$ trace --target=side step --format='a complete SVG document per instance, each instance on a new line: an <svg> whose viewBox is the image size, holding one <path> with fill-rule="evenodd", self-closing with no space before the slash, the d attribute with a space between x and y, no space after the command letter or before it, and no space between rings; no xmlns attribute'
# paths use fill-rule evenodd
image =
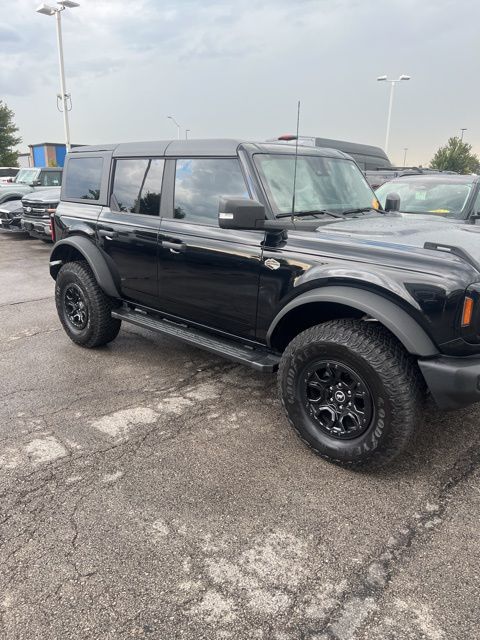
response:
<svg viewBox="0 0 480 640"><path fill-rule="evenodd" d="M247 365L258 371L266 373L274 372L278 367L279 357L266 351L251 348L232 341L214 336L193 328L171 322L167 320L157 318L126 308L112 310L112 317L131 323L137 326L152 330L181 340L194 346L242 364Z"/></svg>

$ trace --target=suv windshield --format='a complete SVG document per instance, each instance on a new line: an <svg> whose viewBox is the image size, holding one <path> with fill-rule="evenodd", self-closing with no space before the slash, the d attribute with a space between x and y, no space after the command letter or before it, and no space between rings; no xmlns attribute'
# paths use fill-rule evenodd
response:
<svg viewBox="0 0 480 640"><path fill-rule="evenodd" d="M29 185L33 183L37 178L39 174L39 169L21 169L18 173L15 179L16 183L28 184Z"/></svg>
<svg viewBox="0 0 480 640"><path fill-rule="evenodd" d="M369 209L377 204L374 194L361 172L353 161L314 155L298 155L295 194L295 213L327 210L340 213L353 209ZM277 215L292 212L293 185L295 160L295 155L271 154L255 154L254 159L273 211Z"/></svg>
<svg viewBox="0 0 480 640"><path fill-rule="evenodd" d="M429 213L447 217L464 218L464 210L474 183L468 182L460 182L431 177L423 179L416 178L385 183L376 190L376 194L383 207L387 197L391 193L397 193L400 197L400 211L413 214L418 213L422 214Z"/></svg>

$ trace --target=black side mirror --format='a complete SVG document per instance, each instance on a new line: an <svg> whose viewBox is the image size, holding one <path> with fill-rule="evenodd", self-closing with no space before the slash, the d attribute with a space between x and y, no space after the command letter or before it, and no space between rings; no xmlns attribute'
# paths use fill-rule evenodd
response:
<svg viewBox="0 0 480 640"><path fill-rule="evenodd" d="M34 187L38 186L42 186L42 181L38 179L32 182L30 186Z"/></svg>
<svg viewBox="0 0 480 640"><path fill-rule="evenodd" d="M385 210L387 212L392 212L399 211L400 209L400 196L396 193L393 192L388 194L386 199Z"/></svg>
<svg viewBox="0 0 480 640"><path fill-rule="evenodd" d="M220 228L227 229L239 229L248 230L263 229L266 217L265 212L265 207L257 201L244 198L235 198L221 197L219 203L218 220Z"/></svg>

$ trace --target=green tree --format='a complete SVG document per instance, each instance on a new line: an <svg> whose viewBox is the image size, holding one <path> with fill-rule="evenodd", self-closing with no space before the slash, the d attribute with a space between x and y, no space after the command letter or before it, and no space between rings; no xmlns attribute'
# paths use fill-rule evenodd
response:
<svg viewBox="0 0 480 640"><path fill-rule="evenodd" d="M18 152L13 148L21 142L21 138L15 135L18 131L18 127L14 124L14 112L0 99L0 166L18 166Z"/></svg>
<svg viewBox="0 0 480 640"><path fill-rule="evenodd" d="M446 171L454 171L461 174L480 173L480 160L472 151L472 147L469 143L464 142L458 137L451 137L446 145L438 149L429 166L434 169Z"/></svg>

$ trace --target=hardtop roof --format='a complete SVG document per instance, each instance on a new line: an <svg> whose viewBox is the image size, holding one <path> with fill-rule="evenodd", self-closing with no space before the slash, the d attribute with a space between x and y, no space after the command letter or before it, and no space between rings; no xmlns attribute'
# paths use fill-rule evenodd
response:
<svg viewBox="0 0 480 640"><path fill-rule="evenodd" d="M174 157L178 156L227 157L235 156L240 146L247 148L253 153L258 152L289 154L295 154L295 146L278 143L251 142L239 139L194 139L190 140L172 140L133 142L77 147L71 149L70 154L75 155L84 153L111 152L114 157L149 156L157 156ZM299 145L299 153L304 154L344 158L349 156L337 150Z"/></svg>

